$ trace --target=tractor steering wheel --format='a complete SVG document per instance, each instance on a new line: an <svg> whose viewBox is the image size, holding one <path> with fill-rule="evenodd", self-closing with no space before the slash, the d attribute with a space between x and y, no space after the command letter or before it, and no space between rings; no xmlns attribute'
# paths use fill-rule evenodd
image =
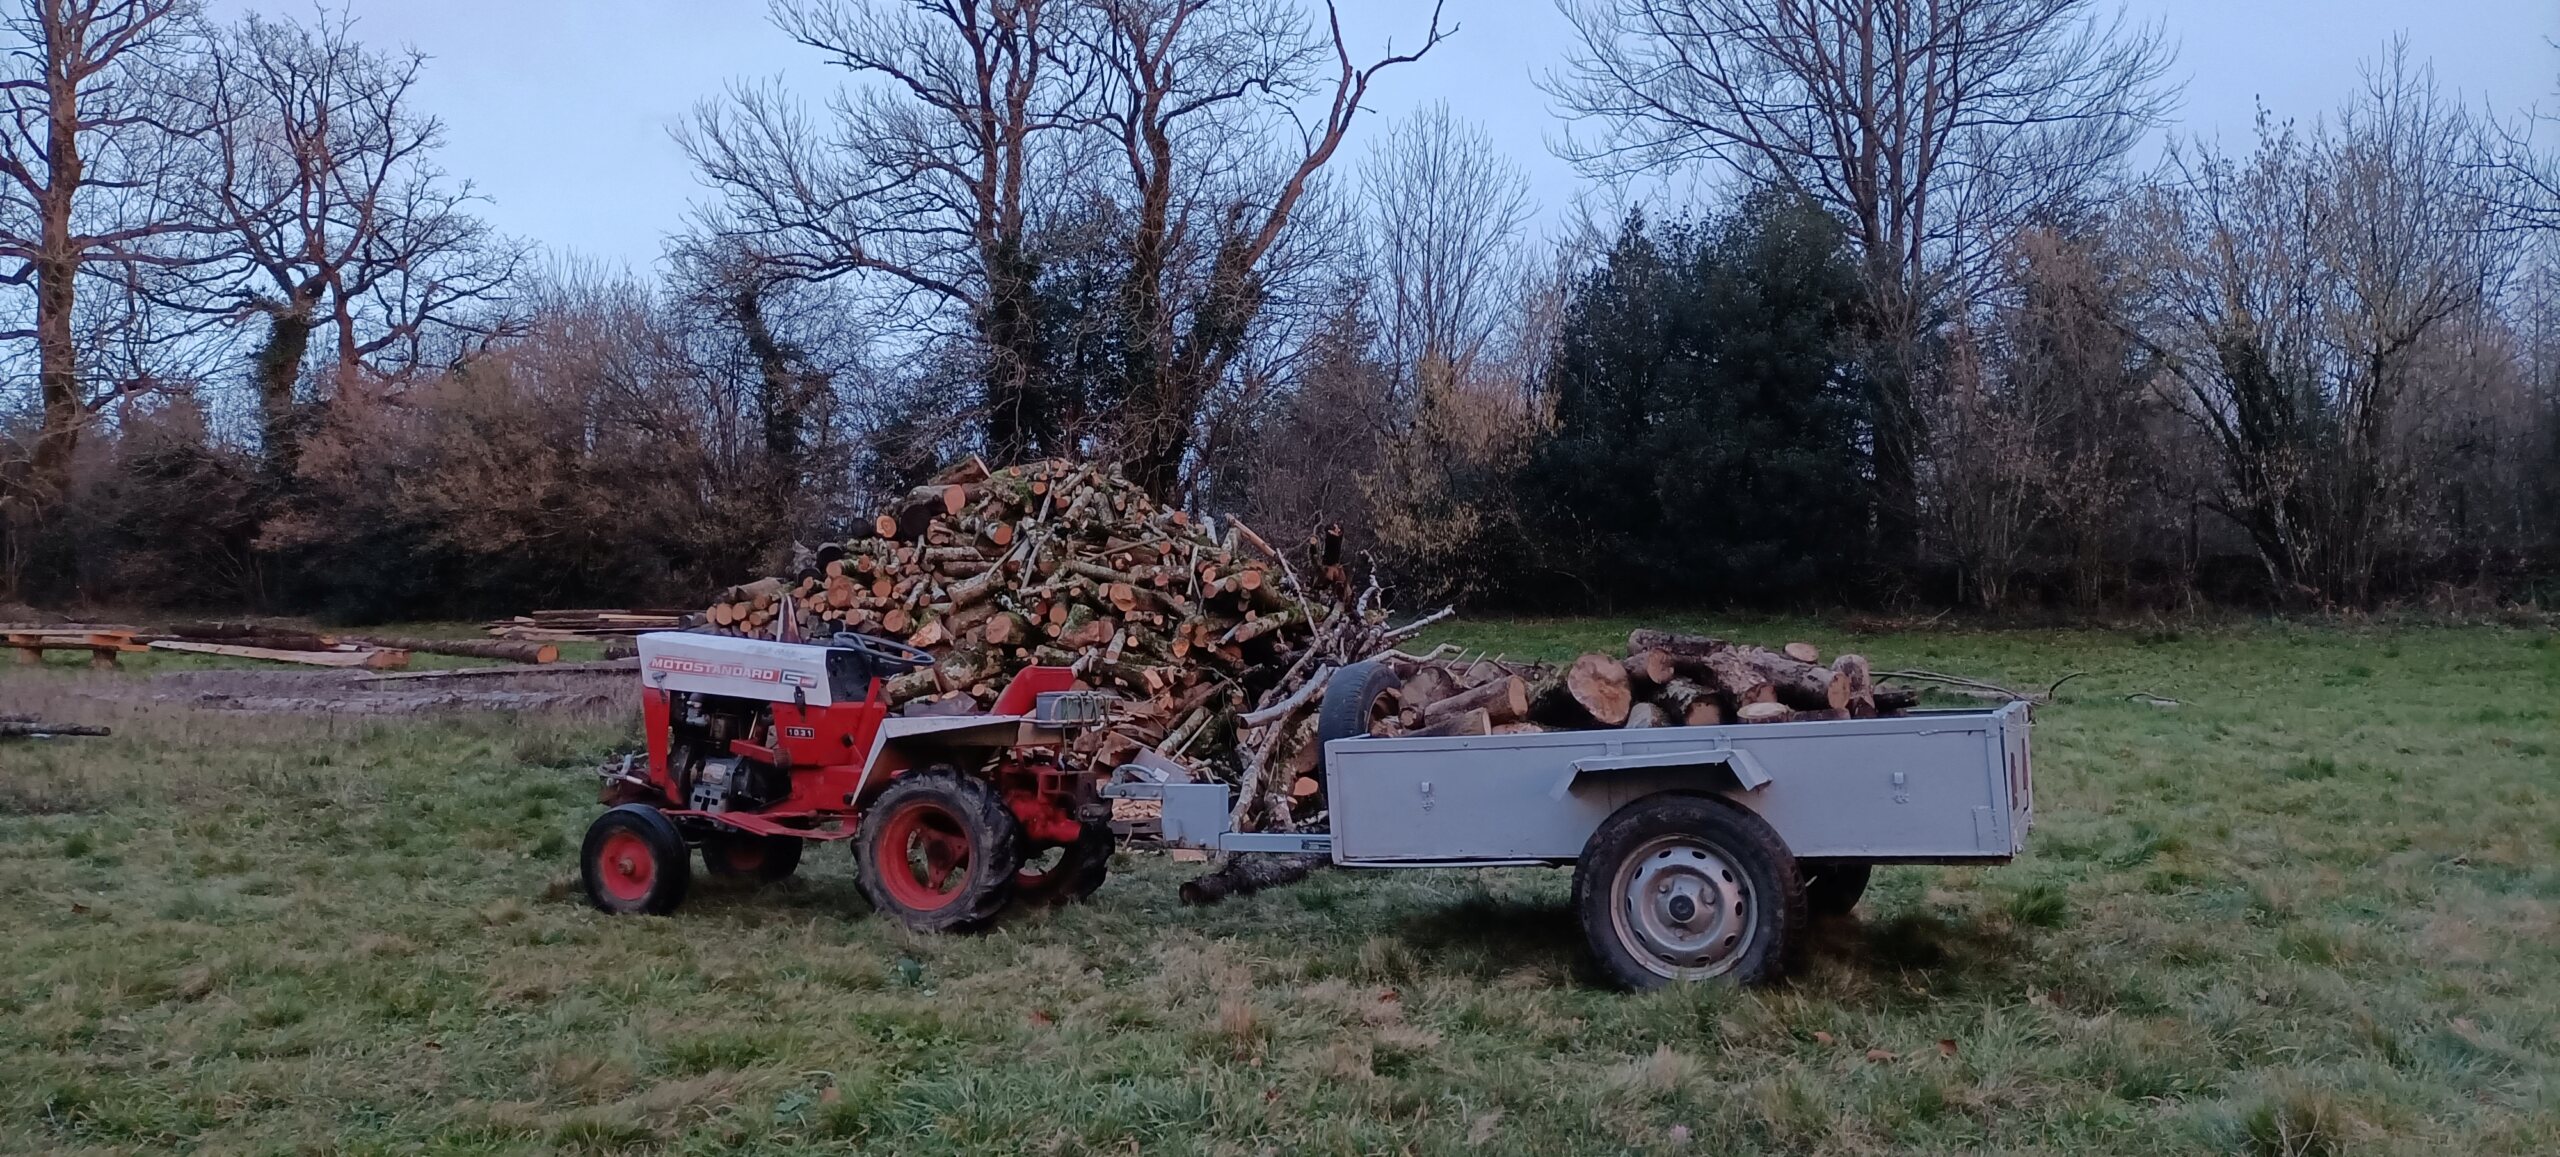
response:
<svg viewBox="0 0 2560 1157"><path fill-rule="evenodd" d="M905 643L851 632L837 632L828 644L831 648L849 650L863 655L879 668L896 671L915 670L933 666L937 660L928 652Z"/></svg>

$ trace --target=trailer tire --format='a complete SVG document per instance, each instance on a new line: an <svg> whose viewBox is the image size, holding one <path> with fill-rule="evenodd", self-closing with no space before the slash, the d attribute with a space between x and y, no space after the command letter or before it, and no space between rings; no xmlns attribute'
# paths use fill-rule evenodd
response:
<svg viewBox="0 0 2560 1157"><path fill-rule="evenodd" d="M750 878L760 883L775 883L794 875L801 860L805 840L787 836L760 836L724 830L706 835L700 846L704 866L712 876L723 878Z"/></svg>
<svg viewBox="0 0 2560 1157"><path fill-rule="evenodd" d="M683 902L691 883L691 857L681 831L661 810L648 804L633 803L617 806L597 817L584 837L581 853L581 876L584 890L592 906L609 914L667 915Z"/></svg>
<svg viewBox="0 0 2560 1157"><path fill-rule="evenodd" d="M1712 796L1665 792L1626 804L1601 825L1587 842L1573 879L1575 906L1597 967L1607 980L1631 990L1653 989L1678 981L1722 979L1744 984L1767 983L1787 973L1808 918L1804 885L1797 863L1769 825L1748 810Z"/></svg>
<svg viewBox="0 0 2560 1157"><path fill-rule="evenodd" d="M1010 901L1023 850L1020 824L992 785L944 766L904 775L883 791L862 819L855 843L859 886L875 908L920 932L973 931L991 921Z"/></svg>
<svg viewBox="0 0 2560 1157"><path fill-rule="evenodd" d="M1323 772L1323 746L1334 739L1366 737L1372 734L1380 700L1402 687L1401 678L1383 662L1365 661L1344 666L1333 673L1321 699L1316 740L1319 746L1318 774Z"/></svg>
<svg viewBox="0 0 2560 1157"><path fill-rule="evenodd" d="M1806 879L1805 891L1809 909L1813 914L1823 916L1845 916L1855 908L1870 883L1873 865L1865 862L1829 862L1801 866Z"/></svg>

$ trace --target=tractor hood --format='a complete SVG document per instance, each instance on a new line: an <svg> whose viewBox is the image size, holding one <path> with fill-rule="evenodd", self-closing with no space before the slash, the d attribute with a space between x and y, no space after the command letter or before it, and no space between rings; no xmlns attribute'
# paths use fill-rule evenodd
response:
<svg viewBox="0 0 2560 1157"><path fill-rule="evenodd" d="M683 632L657 632L639 636L638 648L645 685L662 690L788 703L803 702L815 708L835 702L828 673L826 647Z"/></svg>

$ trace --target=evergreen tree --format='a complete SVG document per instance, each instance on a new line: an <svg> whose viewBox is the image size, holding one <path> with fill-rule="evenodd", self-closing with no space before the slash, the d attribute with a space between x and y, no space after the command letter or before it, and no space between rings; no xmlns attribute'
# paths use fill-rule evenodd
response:
<svg viewBox="0 0 2560 1157"><path fill-rule="evenodd" d="M1548 381L1556 427L1518 479L1531 524L1545 540L1530 552L1543 575L1525 575L1524 591L1590 594L1621 604L1792 602L1837 591L1856 574L1871 538L1870 427L1847 347L1856 299L1856 277L1836 221L1804 198L1762 190L1713 220L1654 226L1631 220L1607 259L1575 288Z"/></svg>

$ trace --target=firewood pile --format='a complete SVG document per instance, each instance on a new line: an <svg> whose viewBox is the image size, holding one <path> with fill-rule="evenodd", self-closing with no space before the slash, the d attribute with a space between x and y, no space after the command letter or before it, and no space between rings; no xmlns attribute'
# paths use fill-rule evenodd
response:
<svg viewBox="0 0 2560 1157"><path fill-rule="evenodd" d="M904 640L937 656L935 667L899 676L885 689L892 706L910 715L985 710L1012 675L1028 665L1072 666L1086 685L1123 698L1114 727L1089 738L1094 756L1121 763L1142 747L1205 774L1213 764L1243 775L1235 723L1257 703L1298 690L1316 668L1388 648L1396 638L1371 592L1352 594L1337 527L1305 545L1306 575L1281 551L1237 519L1199 518L1161 506L1110 466L1051 460L993 470L974 457L908 494L879 515L866 535L803 554L796 575L763 579L724 590L706 611L702 628L729 635L820 642L842 630ZM1293 705L1312 718L1312 697Z"/></svg>
<svg viewBox="0 0 2560 1157"><path fill-rule="evenodd" d="M1391 663L1403 680L1391 711L1375 721L1372 734L1454 736L1593 729L1815 721L1891 716L1916 706L1920 695L1913 688L1879 687L1865 658L1845 653L1823 663L1818 648L1798 641L1773 650L1701 636L1642 629L1631 632L1624 655L1585 654L1560 669L1487 658Z"/></svg>
<svg viewBox="0 0 2560 1157"><path fill-rule="evenodd" d="M1896 715L1918 705L1917 689L1877 686L1865 658L1845 653L1823 663L1817 648L1801 641L1773 650L1701 636L1640 629L1630 633L1625 655L1586 654L1563 666L1514 662L1491 656L1390 656L1386 661L1402 681L1374 714L1369 733L1384 737L1454 737L1580 730L1835 720ZM1289 794L1301 811L1322 805L1313 745L1287 747Z"/></svg>

